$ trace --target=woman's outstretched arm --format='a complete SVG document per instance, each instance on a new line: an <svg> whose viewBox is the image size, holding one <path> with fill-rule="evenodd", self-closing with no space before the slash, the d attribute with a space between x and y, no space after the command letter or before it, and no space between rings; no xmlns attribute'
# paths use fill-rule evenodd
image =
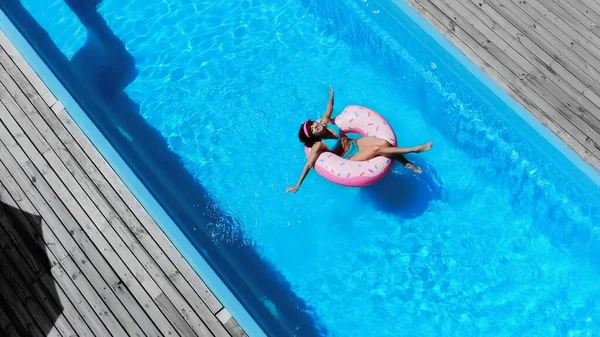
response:
<svg viewBox="0 0 600 337"><path fill-rule="evenodd" d="M324 148L321 142L317 142L312 146L310 155L302 171L298 181L296 185L288 187L285 191L285 193L292 192L293 195L299 188L308 173L315 163L320 154L322 153Z"/></svg>
<svg viewBox="0 0 600 337"><path fill-rule="evenodd" d="M331 116L333 111L334 101L334 91L332 87L330 86L329 90L329 94L330 96L328 102L328 104L324 113L320 120L321 120L321 123L326 124L331 123Z"/></svg>

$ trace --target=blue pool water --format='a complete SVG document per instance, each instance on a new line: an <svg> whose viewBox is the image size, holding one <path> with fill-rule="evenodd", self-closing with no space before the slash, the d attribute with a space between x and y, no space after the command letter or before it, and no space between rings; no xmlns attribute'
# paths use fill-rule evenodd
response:
<svg viewBox="0 0 600 337"><path fill-rule="evenodd" d="M98 56L90 52L95 44L122 46L119 65L94 67L95 89L114 100L103 104L118 106L125 94L142 122L157 133L211 202L183 199L177 201L213 220L209 224L183 223L187 232L205 231L214 247L251 247L272 273L241 276L256 284L274 279L295 296L291 305L280 296L260 295L257 303L245 303L267 331L299 331L297 335L360 336L565 336L588 336L600 331L600 287L599 188L591 180L579 179L560 153L551 153L525 123L515 124L514 112L481 95L476 83L465 83L441 56L433 53L417 33L407 31L385 10L390 3L353 0L285 0L228 2L169 0L103 0L89 17L63 1L21 0L22 5L45 31L73 69L86 57L111 59L115 53ZM360 190L330 184L313 172L294 196L282 194L286 187L295 183L305 161L296 133L302 120L319 117L326 105L328 85L336 89L335 112L350 104L364 105L381 112L395 129L400 144L409 146L432 140L435 148L427 153L408 157L425 171L419 176L397 166L381 183ZM133 152L149 144L135 132L142 124L112 124ZM278 330L266 322L266 316L289 327ZM307 328L298 316L309 317L314 329ZM90 34L89 27L103 27Z"/></svg>

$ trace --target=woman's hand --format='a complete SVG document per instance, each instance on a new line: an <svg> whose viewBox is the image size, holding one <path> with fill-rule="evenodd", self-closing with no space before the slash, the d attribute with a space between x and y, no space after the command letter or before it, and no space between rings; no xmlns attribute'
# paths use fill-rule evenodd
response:
<svg viewBox="0 0 600 337"><path fill-rule="evenodd" d="M299 188L299 186L297 185L293 185L295 186L290 186L285 190L285 194L286 193L292 192L293 195Z"/></svg>
<svg viewBox="0 0 600 337"><path fill-rule="evenodd" d="M331 123L331 116L333 111L334 99L334 91L332 86L330 84L329 89L329 98L327 106L325 111L323 115L320 120L324 123L326 124Z"/></svg>

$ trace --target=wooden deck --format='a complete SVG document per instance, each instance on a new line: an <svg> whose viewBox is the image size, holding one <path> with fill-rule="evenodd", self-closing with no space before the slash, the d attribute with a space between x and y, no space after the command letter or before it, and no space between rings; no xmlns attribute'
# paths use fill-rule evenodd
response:
<svg viewBox="0 0 600 337"><path fill-rule="evenodd" d="M406 1L479 67L593 167L600 172L600 1L594 0L393 0Z"/></svg>
<svg viewBox="0 0 600 337"><path fill-rule="evenodd" d="M246 336L235 321L184 259L87 138L73 122L64 108L0 31L0 285L0 336L44 337L49 336Z"/></svg>

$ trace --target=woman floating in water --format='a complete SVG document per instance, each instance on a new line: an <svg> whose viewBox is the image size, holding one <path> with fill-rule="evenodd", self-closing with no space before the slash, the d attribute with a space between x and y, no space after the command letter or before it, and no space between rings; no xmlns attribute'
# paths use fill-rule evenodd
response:
<svg viewBox="0 0 600 337"><path fill-rule="evenodd" d="M330 96L326 110L320 120L314 121L308 120L300 126L300 129L298 134L300 141L304 143L306 147L310 148L310 154L296 185L288 187L285 192L290 192L295 193L299 188L304 179L310 170L315 164L320 155L325 152L330 152L343 158L352 161L366 161L379 156L398 161L408 168L417 173L422 173L422 170L408 161L403 155L407 153L419 153L427 151L432 147L432 142L409 148L400 148L393 145L385 139L367 136L362 137L358 139L349 139L334 122L331 118L334 102L334 92L331 86L329 92Z"/></svg>

